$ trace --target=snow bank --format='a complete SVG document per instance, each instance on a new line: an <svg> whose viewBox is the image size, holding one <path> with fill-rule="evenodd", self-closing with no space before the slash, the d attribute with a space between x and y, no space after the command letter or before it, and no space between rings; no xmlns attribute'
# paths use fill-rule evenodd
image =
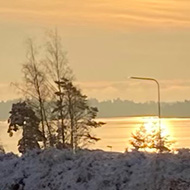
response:
<svg viewBox="0 0 190 190"><path fill-rule="evenodd" d="M0 154L0 190L157 190L186 190L190 189L190 153L188 149L181 150L178 154L156 154L137 152L119 153L115 153L99 151L81 151L75 154L67 150L62 151L55 149L50 149L48 150L40 151L38 150L30 152L20 157L13 154Z"/></svg>

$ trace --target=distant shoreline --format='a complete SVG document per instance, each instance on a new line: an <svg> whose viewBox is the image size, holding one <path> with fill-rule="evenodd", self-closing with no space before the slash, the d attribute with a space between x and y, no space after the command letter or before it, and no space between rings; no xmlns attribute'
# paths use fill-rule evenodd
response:
<svg viewBox="0 0 190 190"><path fill-rule="evenodd" d="M97 119L102 119L107 118L105 119L112 118L136 118L151 117L156 117L154 118L158 117L157 118L159 117L155 115L134 115L132 116L115 116L111 117L107 116L108 117L104 116L106 117L97 117ZM161 117L161 119L190 119L190 115L189 117L178 117L168 116L166 117Z"/></svg>
<svg viewBox="0 0 190 190"><path fill-rule="evenodd" d="M111 117L112 116L99 117L95 118L99 120L102 119L112 119L127 118L153 118L151 117L155 118L159 118L158 117L157 115L135 115L131 116L115 116ZM190 119L190 115L189 117L180 117L166 116L167 117L162 117L159 119ZM2 120L4 119L0 119L0 122L7 122L7 126L8 124L8 119Z"/></svg>
<svg viewBox="0 0 190 190"><path fill-rule="evenodd" d="M97 115L97 118L108 118L129 117L156 117L158 112L157 102L150 102L138 103L133 101L127 100L122 100L118 98L119 99L110 100L100 101L96 99L89 99L89 104L92 106L97 107L99 111ZM166 102L161 102L161 118L190 118L190 100L185 100L180 102L178 101L170 103ZM1 102L0 103L0 120L7 120L9 116L9 114L12 104L20 100L11 100L13 101Z"/></svg>

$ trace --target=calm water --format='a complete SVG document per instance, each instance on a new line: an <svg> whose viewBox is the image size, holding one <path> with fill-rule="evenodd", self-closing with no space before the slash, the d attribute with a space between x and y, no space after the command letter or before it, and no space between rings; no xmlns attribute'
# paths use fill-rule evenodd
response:
<svg viewBox="0 0 190 190"><path fill-rule="evenodd" d="M102 139L94 145L91 145L90 148L96 149L111 150L106 146L112 146L112 151L124 151L129 145L129 141L132 132L133 132L144 123L151 123L158 120L157 119L148 117L127 117L123 118L103 118L98 120L107 123L103 127L93 130L93 134ZM168 119L162 119L161 121L162 125L165 129L176 142L174 146L177 148L182 147L190 147L190 118L185 119L172 118ZM13 137L9 137L7 133L7 126L6 122L0 122L0 140L1 144L5 147L6 151L10 151L17 152L17 142L20 137L20 133L14 133Z"/></svg>
<svg viewBox="0 0 190 190"><path fill-rule="evenodd" d="M96 144L90 147L93 148L97 148L107 150L111 150L106 146L112 146L112 150L115 151L124 151L125 149L126 148L130 146L129 141L131 137L131 133L135 131L137 129L144 123L149 123L151 127L151 123L159 121L155 118L145 117L127 117L125 118L108 118L104 119L104 118L100 119L100 121L103 121L107 124L101 128L96 129L92 132L95 134L102 139L102 140L96 143ZM181 119L177 118L171 118L169 119L161 119L161 124L167 134L169 134L176 142L173 146L177 148L184 147L189 147L190 149L190 118Z"/></svg>

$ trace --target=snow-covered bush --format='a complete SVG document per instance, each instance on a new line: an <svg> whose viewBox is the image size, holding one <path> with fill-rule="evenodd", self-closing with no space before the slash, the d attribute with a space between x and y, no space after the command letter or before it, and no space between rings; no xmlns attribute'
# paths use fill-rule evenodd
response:
<svg viewBox="0 0 190 190"><path fill-rule="evenodd" d="M34 150L19 157L13 154L0 154L0 190L80 190L152 190L156 189L163 190L188 190L190 187L190 154L189 150L179 150L178 154L166 153L161 154L140 152L136 151L124 153L120 153L97 151L82 150L74 154L68 150L49 149L45 150Z"/></svg>

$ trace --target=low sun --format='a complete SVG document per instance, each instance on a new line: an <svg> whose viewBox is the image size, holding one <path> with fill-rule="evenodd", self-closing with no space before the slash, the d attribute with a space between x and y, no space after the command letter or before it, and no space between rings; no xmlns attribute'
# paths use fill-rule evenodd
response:
<svg viewBox="0 0 190 190"><path fill-rule="evenodd" d="M161 128L161 136L164 137L170 134L169 129L169 124L165 121L161 119L160 120L159 122L159 118L155 117L148 117L141 119L144 121L142 121L144 126L147 131L147 133L151 133L154 129L157 130L155 129L159 130L159 124Z"/></svg>

